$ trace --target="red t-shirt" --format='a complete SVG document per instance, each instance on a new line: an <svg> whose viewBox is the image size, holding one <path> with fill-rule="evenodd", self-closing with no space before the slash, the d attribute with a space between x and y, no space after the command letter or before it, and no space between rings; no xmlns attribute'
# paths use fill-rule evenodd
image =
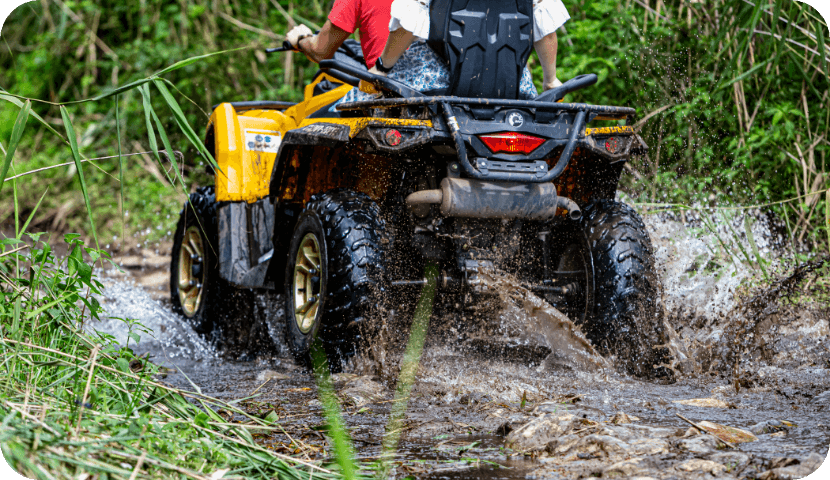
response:
<svg viewBox="0 0 830 480"><path fill-rule="evenodd" d="M332 10L328 18L332 24L350 33L359 30L360 40L364 57L368 68L373 67L384 49L389 33L389 25L391 18L391 4L393 0L335 0Z"/></svg>

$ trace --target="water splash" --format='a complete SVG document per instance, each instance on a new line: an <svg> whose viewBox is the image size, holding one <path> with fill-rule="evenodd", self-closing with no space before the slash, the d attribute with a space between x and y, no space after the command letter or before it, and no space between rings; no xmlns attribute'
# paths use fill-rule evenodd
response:
<svg viewBox="0 0 830 480"><path fill-rule="evenodd" d="M487 287L498 294L502 304L502 308L499 319L503 325L519 332L523 340L527 342L541 338L551 352L542 364L546 368L563 368L591 372L595 372L610 366L609 362L597 352L581 331L567 316L520 284L517 278L502 272L485 272L480 274L480 278Z"/></svg>
<svg viewBox="0 0 830 480"><path fill-rule="evenodd" d="M124 282L119 281L108 284L99 300L103 306L107 316L102 316L102 321L87 325L88 328L112 335L120 345L128 345L129 325L120 319L134 319L153 333L140 333L141 339L137 346L133 340L129 340L129 344L138 355L147 353L161 361L165 359L186 359L196 361L215 357L216 353L209 343L192 329L185 319L173 313L170 308L151 298L143 288Z"/></svg>

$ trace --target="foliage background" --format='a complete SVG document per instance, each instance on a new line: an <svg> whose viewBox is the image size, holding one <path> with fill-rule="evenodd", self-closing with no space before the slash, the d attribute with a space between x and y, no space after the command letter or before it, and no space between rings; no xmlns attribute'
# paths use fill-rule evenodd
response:
<svg viewBox="0 0 830 480"><path fill-rule="evenodd" d="M810 6L789 0L626 0L615 2L564 0L572 18L560 32L559 77L563 80L582 73L597 72L601 80L596 86L571 95L568 100L634 106L646 121L640 133L651 148L648 155L629 164L623 182L624 191L641 202L678 202L710 205L766 203L801 196L799 201L773 207L806 249L827 242L830 211L827 204L830 109L828 105L828 26ZM330 7L330 0L189 0L91 1L39 0L19 6L5 22L0 39L0 87L14 94L56 102L87 98L141 78L182 59L226 49L250 47L239 52L207 58L166 76L186 99L179 98L191 124L200 128L206 123L211 105L224 101L263 99L300 100L303 86L316 73L316 67L299 54L264 55L264 48L278 44L289 26L300 21L318 29ZM83 164L104 244L124 233L154 241L172 232L184 196L168 184L150 156L134 156L127 159L124 206L119 205L117 159ZM83 232L87 224L73 165L25 176L18 183L23 211L34 207L47 185L50 191L36 215L34 228ZM89 158L117 154L115 103L110 99L69 108L84 152ZM69 150L32 122L16 155L12 174L69 161ZM123 152L149 151L140 95L135 91L119 97ZM185 179L194 186L212 181L179 131L160 98L152 102L175 146L185 151ZM4 103L0 107L0 142L7 143L18 108ZM62 130L58 108L35 102L32 109ZM0 222L9 223L14 205L0 201ZM533 60L534 77L541 82L541 67Z"/></svg>

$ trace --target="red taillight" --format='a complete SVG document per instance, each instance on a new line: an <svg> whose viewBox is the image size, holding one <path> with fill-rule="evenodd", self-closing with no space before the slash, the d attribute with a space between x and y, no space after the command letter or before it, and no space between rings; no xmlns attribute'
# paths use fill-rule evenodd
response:
<svg viewBox="0 0 830 480"><path fill-rule="evenodd" d="M385 136L385 140L388 145L393 147L397 146L401 143L402 139L402 134L397 130L391 129L386 132Z"/></svg>
<svg viewBox="0 0 830 480"><path fill-rule="evenodd" d="M504 132L499 134L480 135L479 138L493 153L501 153L501 152L514 154L517 153L529 154L545 142L546 139L515 132Z"/></svg>

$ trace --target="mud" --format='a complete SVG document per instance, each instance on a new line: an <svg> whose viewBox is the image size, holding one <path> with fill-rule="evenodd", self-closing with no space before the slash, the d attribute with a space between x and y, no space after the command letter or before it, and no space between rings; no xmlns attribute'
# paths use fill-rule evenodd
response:
<svg viewBox="0 0 830 480"><path fill-rule="evenodd" d="M434 315L395 464L394 477L483 479L617 477L684 478L800 478L814 471L827 455L830 442L830 348L827 304L816 290L821 271L806 271L798 278L776 273L783 281L758 291L760 273L745 262L728 260L719 242L690 215L686 219L646 216L663 278L666 321L672 328L678 380L671 384L648 382L619 373L612 360L599 357L570 322L520 288L504 289L501 312L492 317L492 327L459 332L456 320ZM250 323L267 327L255 354L227 356L191 331L183 319L170 313L164 288L146 279L166 275L166 266L143 264L117 276L104 273L109 282L104 301L111 316L137 319L151 330L135 348L170 369L162 381L230 400L253 397L240 403L249 411L264 417L274 412L285 432L258 437L262 444L279 451L321 460L329 454L324 420L312 377L293 362L281 341L281 300L277 294L259 298ZM342 372L333 378L359 459L377 459L395 386L382 378ZM769 272L787 272L786 255L771 229L759 221L752 226L757 248L770 260ZM706 432L705 422L741 429L758 440L740 443L727 439L731 446ZM96 326L126 341L124 324L111 320ZM510 279L493 278L501 286ZM548 328L534 329L542 320ZM695 430L683 417L702 428Z"/></svg>

